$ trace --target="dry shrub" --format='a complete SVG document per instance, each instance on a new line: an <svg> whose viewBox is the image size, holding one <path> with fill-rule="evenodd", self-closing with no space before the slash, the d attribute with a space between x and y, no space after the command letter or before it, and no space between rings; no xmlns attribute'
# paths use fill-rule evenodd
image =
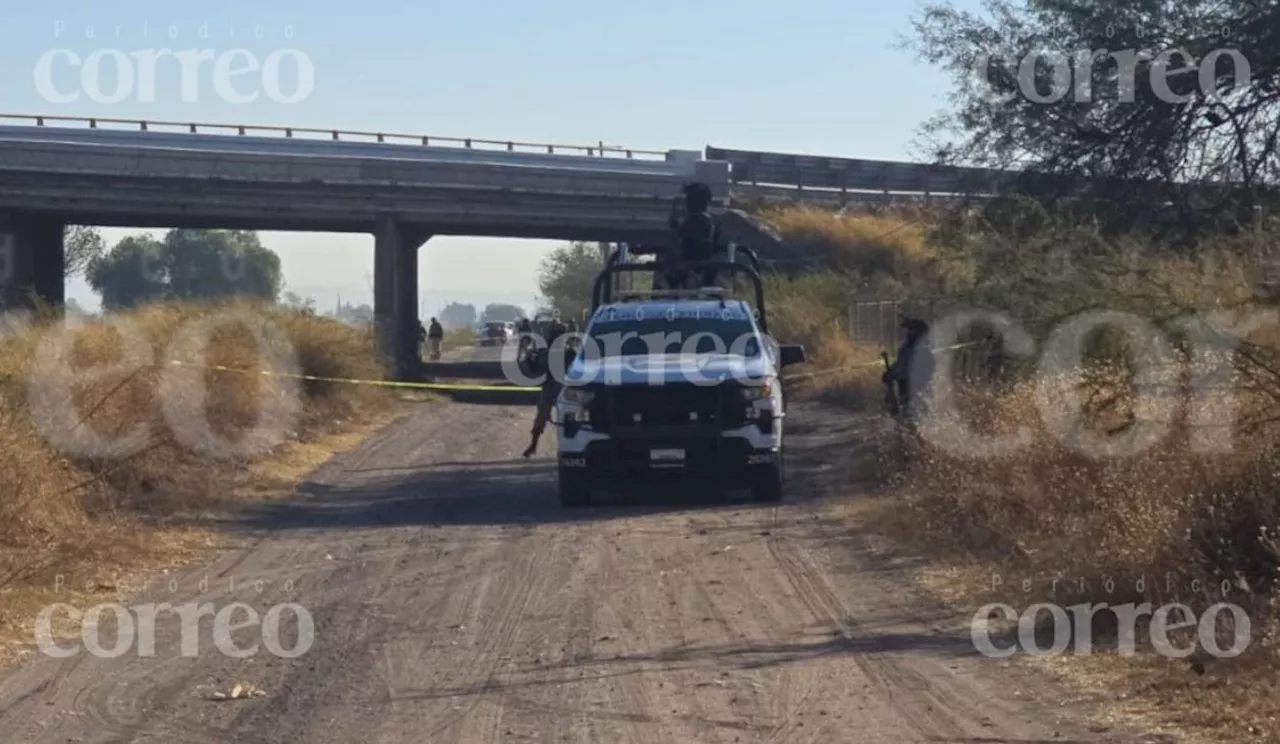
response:
<svg viewBox="0 0 1280 744"><path fill-rule="evenodd" d="M292 379L260 373L294 354L302 375L362 379L381 378L370 335L329 319L250 304L160 304L77 325L40 321L0 344L0 554L0 587L44 580L50 573L92 560L97 568L136 557L156 526L185 522L230 504L235 480L249 465L270 455L273 444L317 437L384 410L393 400L384 388ZM208 431L232 444L250 442L258 447L226 457L209 456L183 441L182 432L198 435L207 422ZM249 319L248 328L231 323L209 330L207 344L183 343L200 323L222 314ZM253 331L261 331L268 342L259 350ZM190 363L227 366L237 371L207 369ZM256 440L245 436L254 426L263 430ZM296 416L288 416L290 399L296 401Z"/></svg>
<svg viewBox="0 0 1280 744"><path fill-rule="evenodd" d="M898 275L909 266L925 263L935 258L935 254L926 246L927 226L900 216L849 212L843 213L811 206L800 206L767 210L760 215L777 229L784 241L820 263L823 268L862 273L880 273Z"/></svg>
<svg viewBox="0 0 1280 744"><path fill-rule="evenodd" d="M1193 254L1178 254L1148 236L1102 236L1095 228L1036 214L1011 229L993 227L980 211L958 211L918 229L910 218L841 214L791 207L767 215L816 275L774 280L775 329L805 343L819 369L874 357L878 350L855 350L839 327L853 293L871 290L909 300L922 289L940 290L952 306L991 309L1018 321L1039 346L1031 360L1006 359L999 379L986 379L982 351L962 352L957 366L971 373L953 387L963 430L953 421L941 428L964 444L982 445L998 435L1025 432L1028 444L1005 458L963 456L932 443L900 478L901 489L880 526L947 563L1004 579L998 590L985 585L974 607L1001 599L1020 610L1039 600L1067 606L1077 603L1182 602L1199 611L1219 601L1235 602L1251 614L1254 629L1250 650L1240 658L1220 663L1195 654L1211 671L1200 678L1184 664L1137 663L1120 668L1104 667L1099 681L1128 697L1175 708L1181 723L1233 742L1273 731L1280 709L1270 691L1277 689L1275 583L1280 565L1280 505L1276 485L1280 464L1280 324L1264 325L1244 337L1224 336L1239 343L1229 375L1214 382L1205 411L1221 413L1232 402L1240 414L1233 430L1189 417L1190 388L1225 355L1204 355L1186 319L1215 316L1218 330L1274 312L1280 285L1270 282L1280 224L1263 224L1251 232L1203 240ZM1140 399L1135 381L1144 341L1110 329L1092 333L1075 367L1045 377L1042 401L1031 378L1046 341L1063 322L1091 310L1128 312L1164 332L1173 355L1143 380L1148 396ZM1164 437L1124 458L1089 456L1072 444L1088 435L1117 441L1146 425L1168 428ZM1095 644L1115 641L1107 612L1095 616ZM1052 426L1078 407L1080 428L1064 437ZM1225 442L1234 436L1230 452L1206 452L1202 444ZM1189 645L1185 628L1172 642Z"/></svg>
<svg viewBox="0 0 1280 744"><path fill-rule="evenodd" d="M859 408L864 407L878 381L878 371L871 375L879 363L879 350L854 343L848 330L846 310L851 284L849 279L835 272L822 272L790 277L771 275L766 278L766 292L770 333L781 343L802 344L806 349L807 363L793 371L792 390L820 394L828 401Z"/></svg>
<svg viewBox="0 0 1280 744"><path fill-rule="evenodd" d="M1108 679L1141 698L1191 705L1183 723L1208 729L1244 720L1220 720L1211 713L1227 699L1249 723L1264 724L1280 711L1262 691L1245 701L1220 684L1223 677L1251 683L1275 678L1275 583L1280 565L1280 502L1276 498L1276 475L1280 470L1280 431L1275 427L1276 399L1258 390L1216 391L1208 397L1210 410L1235 403L1243 413L1234 432L1193 423L1187 417L1190 392L1178 386L1186 371L1165 370L1146 399L1135 399L1126 370L1110 368L1066 380L1045 380L1044 399L1037 398L1036 382L1024 381L1003 392L976 386L959 388L960 408L966 427L963 442L982 444L1019 431L1028 434L1028 446L1005 458L964 456L933 444L905 479L901 503L885 519L894 533L928 547L949 562L974 565L1002 577L1002 586L973 597L975 606L1003 600L1019 611L1040 600L1066 607L1083 602L1114 606L1130 602L1184 603L1198 615L1219 601L1240 605L1251 617L1250 648L1238 659L1216 662L1201 650L1192 657L1214 671L1203 683L1184 665L1154 664L1150 654ZM1079 444L1087 437L1118 443L1147 425L1165 434L1114 458L1091 454ZM1103 612L1092 618L1093 645L1106 649L1116 642L1116 615ZM1219 615L1218 644L1228 648L1235 629L1229 614ZM1170 635L1178 648L1196 644L1194 627ZM1080 411L1078 430L1062 425L1067 409ZM1146 620L1137 627L1139 649L1147 646ZM1204 444L1231 445L1227 452L1206 452Z"/></svg>
<svg viewBox="0 0 1280 744"><path fill-rule="evenodd" d="M442 351L449 351L460 349L472 348L478 345L480 338L479 334L474 328L466 327L455 328L447 329L441 344Z"/></svg>
<svg viewBox="0 0 1280 744"><path fill-rule="evenodd" d="M1275 472L1273 450L1280 436L1272 425L1280 411L1280 328L1263 327L1238 341L1245 353L1236 355L1214 387L1196 391L1212 364L1229 356L1203 356L1182 320L1220 312L1226 325L1266 309L1268 298L1256 267L1266 239L1252 233L1207 244L1194 256L1177 256L1137 238L1102 243L1095 233L1081 229L1071 270L1052 277L1055 284L1018 283L1023 293L1045 292L1043 303L1062 311L1119 310L1147 321L1170 341L1163 365L1137 376L1143 339L1116 332L1094 334L1077 366L1054 375L1038 374L1001 392L984 386L960 386L961 412L983 437L1019 430L1031 433L1031 445L1005 459L957 458L935 449L912 484L913 523L926 526L931 541L1035 574L1058 572L1087 577L1173 575L1184 588L1194 580L1243 580L1254 592L1270 593L1274 559L1259 535L1280 525L1268 489ZM1133 455L1109 458L1083 455L1075 444L1088 435L1115 443L1141 432L1145 425L1169 431L1159 442ZM1206 428L1208 423L1187 418L1192 398L1206 402L1200 412L1222 412L1233 405L1240 414L1235 430ZM1201 443L1235 438L1231 452L1204 455ZM1062 434L1077 412L1083 425L1079 432ZM1034 267L1043 253L1032 246L1023 261ZM1041 342L1052 327L1032 327ZM1256 597L1244 596L1237 601L1260 607ZM1207 598L1177 595L1178 600L1203 602ZM1151 593L1151 601L1170 600Z"/></svg>
<svg viewBox="0 0 1280 744"><path fill-rule="evenodd" d="M972 280L972 265L936 249L929 238L935 216L929 213L850 211L837 211L809 206L790 206L765 210L761 216L777 230L788 250L781 267L788 271L831 271L856 279L861 288L887 294L900 294L923 290L932 291Z"/></svg>

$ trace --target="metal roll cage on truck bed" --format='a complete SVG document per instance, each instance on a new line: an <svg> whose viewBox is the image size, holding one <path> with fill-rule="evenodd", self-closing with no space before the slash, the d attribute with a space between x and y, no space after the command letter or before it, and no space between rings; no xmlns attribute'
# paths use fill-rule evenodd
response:
<svg viewBox="0 0 1280 744"><path fill-rule="evenodd" d="M593 289L592 313L601 306L615 301L615 294L620 295L617 299L667 299L723 297L725 289L714 286L686 289L662 289L615 292L612 281L620 274L635 273L658 273L671 267L666 262L634 263L628 260L633 255L653 255L659 251L651 246L633 249L626 243L611 255L609 262L596 278ZM728 244L726 260L692 261L680 261L677 266L695 274L711 269L743 274L750 279L754 292L754 307L756 319L762 331L768 333L762 277L759 270L759 260L755 253L745 246ZM746 257L750 265L745 265L736 261L739 256Z"/></svg>
<svg viewBox="0 0 1280 744"><path fill-rule="evenodd" d="M625 343L615 351L585 351L597 345L584 343L568 372L555 406L560 501L566 508L589 505L594 490L603 485L666 483L749 489L755 501L777 502L784 492L783 419L786 415L779 372L784 367L805 361L804 348L796 345L773 346L769 340L763 283L756 255L746 247L731 244L712 253L713 261L633 262L632 256L669 255L663 248L623 245L611 257L594 281L591 316L584 331L590 339L618 334L644 338L651 334L670 337L663 323L674 323L680 335L741 339L747 342L725 353L686 343L674 354L667 340L628 351ZM614 285L618 277L640 273L662 274L674 268L703 280L714 269L714 285L683 289L622 290ZM718 287L727 277L746 276L754 302L732 297L736 283Z"/></svg>

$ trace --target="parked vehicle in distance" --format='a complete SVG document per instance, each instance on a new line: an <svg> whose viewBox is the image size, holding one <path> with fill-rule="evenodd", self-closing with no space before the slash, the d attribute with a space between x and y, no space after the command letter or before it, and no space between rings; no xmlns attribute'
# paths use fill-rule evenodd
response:
<svg viewBox="0 0 1280 744"><path fill-rule="evenodd" d="M495 321L485 323L480 336L480 346L504 346L516 337L515 324L510 322L499 322Z"/></svg>

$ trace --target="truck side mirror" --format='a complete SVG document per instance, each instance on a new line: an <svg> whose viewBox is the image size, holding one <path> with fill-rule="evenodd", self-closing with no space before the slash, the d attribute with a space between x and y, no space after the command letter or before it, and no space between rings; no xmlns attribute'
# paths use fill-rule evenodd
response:
<svg viewBox="0 0 1280 744"><path fill-rule="evenodd" d="M796 364L803 364L806 360L806 356L804 346L791 344L789 345L779 345L780 362L780 366L784 368Z"/></svg>

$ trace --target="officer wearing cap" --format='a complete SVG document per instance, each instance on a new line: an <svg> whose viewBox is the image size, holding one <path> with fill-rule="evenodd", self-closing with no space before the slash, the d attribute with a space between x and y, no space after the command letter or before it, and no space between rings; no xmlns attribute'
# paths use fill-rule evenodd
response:
<svg viewBox="0 0 1280 744"><path fill-rule="evenodd" d="M905 340L899 348L894 363L884 373L882 377L884 384L893 386L900 402L900 408L909 418L916 419L923 413L924 398L930 387L935 369L935 360L932 350L926 340L930 329L928 324L922 320L911 318L903 318L901 325L905 332Z"/></svg>

